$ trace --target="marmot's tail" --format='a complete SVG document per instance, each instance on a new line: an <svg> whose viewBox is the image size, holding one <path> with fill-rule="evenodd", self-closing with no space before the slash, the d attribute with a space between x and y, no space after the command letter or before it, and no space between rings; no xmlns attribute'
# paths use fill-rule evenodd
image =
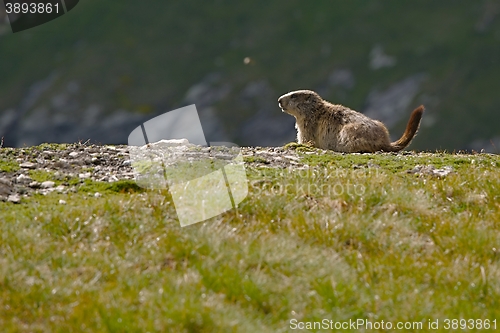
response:
<svg viewBox="0 0 500 333"><path fill-rule="evenodd" d="M413 138L416 134L418 130L423 113L425 109L423 105L421 105L414 110L411 115L405 131L401 138L395 142L391 143L391 151L399 151L407 147L410 143Z"/></svg>

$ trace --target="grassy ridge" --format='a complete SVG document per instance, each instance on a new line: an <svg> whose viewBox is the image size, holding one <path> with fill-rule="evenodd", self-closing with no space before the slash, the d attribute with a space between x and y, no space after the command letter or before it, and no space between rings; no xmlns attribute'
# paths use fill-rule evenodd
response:
<svg viewBox="0 0 500 333"><path fill-rule="evenodd" d="M189 332L288 332L293 318L303 321L364 319L391 322L409 321L426 323L430 319L495 319L500 320L500 158L492 155L411 154L407 155L381 154L346 155L303 151L303 159L310 169L269 169L248 163L249 195L238 208L205 222L180 229L171 199L166 191L140 191L134 186L107 187L102 198L88 195L103 188L103 184L87 182L84 190L64 196L57 194L27 198L19 206L0 202L0 325L4 331L55 332L80 331L97 332L148 331ZM445 177L407 173L414 165L453 166L454 172ZM68 204L58 204L62 197Z"/></svg>

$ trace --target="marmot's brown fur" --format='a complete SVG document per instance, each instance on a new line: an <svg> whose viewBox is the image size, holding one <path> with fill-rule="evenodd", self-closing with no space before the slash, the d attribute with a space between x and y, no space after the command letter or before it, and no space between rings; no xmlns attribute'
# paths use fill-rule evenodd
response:
<svg viewBox="0 0 500 333"><path fill-rule="evenodd" d="M398 140L391 143L388 131L382 122L370 118L345 106L332 104L324 100L314 91L306 90L300 90L291 92L282 96L278 100L281 110L296 118L297 137L300 144L310 144L318 148L348 153L385 151L386 152L397 152L407 147L417 132L424 110L424 106L420 106L413 111L403 136Z"/></svg>

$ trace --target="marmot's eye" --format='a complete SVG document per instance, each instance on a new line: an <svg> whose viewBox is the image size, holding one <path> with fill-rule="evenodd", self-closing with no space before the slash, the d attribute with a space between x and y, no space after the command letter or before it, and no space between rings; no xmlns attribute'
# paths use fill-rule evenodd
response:
<svg viewBox="0 0 500 333"><path fill-rule="evenodd" d="M297 94L293 94L289 97L292 99L295 99L297 96Z"/></svg>

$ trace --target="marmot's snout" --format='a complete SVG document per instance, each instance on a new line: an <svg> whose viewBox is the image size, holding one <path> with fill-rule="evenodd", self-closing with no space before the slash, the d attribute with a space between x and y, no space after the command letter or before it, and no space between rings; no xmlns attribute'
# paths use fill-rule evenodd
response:
<svg viewBox="0 0 500 333"><path fill-rule="evenodd" d="M282 111L285 112L285 110L287 106L287 101L285 97L285 95L281 96L278 100L278 104Z"/></svg>
<svg viewBox="0 0 500 333"><path fill-rule="evenodd" d="M308 105L313 103L317 101L321 101L321 98L315 92L308 90L299 90L297 91L293 91L283 95L278 99L279 105L282 111L296 117L299 116L304 108L304 105Z"/></svg>

